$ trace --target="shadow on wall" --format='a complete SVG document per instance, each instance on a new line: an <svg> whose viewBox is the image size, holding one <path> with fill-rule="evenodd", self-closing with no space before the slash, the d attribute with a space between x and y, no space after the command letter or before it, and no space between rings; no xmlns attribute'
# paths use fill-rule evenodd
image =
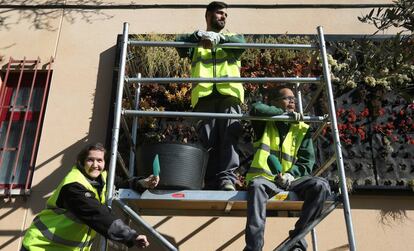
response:
<svg viewBox="0 0 414 251"><path fill-rule="evenodd" d="M29 212L36 216L44 207L47 197L57 186L75 163L77 154L85 145L96 142L103 142L109 151L110 143L107 139L108 134L110 139L111 130L107 130L108 124L108 116L110 108L111 93L112 87L112 72L115 53L115 46L101 52L100 57L97 80L95 93L91 97L93 104L88 135L80 139L65 149L56 153L44 162L36 164L34 175L41 169L44 168L56 159L61 158L60 166L38 183L32 187L32 195L25 197L18 197L9 199L5 198L0 201L0 221L9 217L17 210L22 208L31 210L24 214L28 216ZM12 225L9 230L0 230L0 239L5 240L0 245L0 250L9 250L14 248L19 238L23 236L26 229L16 230L16 225ZM25 228L29 227L32 219L27 219ZM114 37L114 44L116 41L116 37ZM25 222L22 222L23 227ZM18 220L25 221L25 219Z"/></svg>
<svg viewBox="0 0 414 251"><path fill-rule="evenodd" d="M64 9L64 3L58 4L59 1L51 1L29 0L24 1L25 8L22 4L16 4L16 0L0 0L0 6L3 6L0 10L0 30L10 30L14 25L18 25L21 20L28 20L32 25L30 28L53 31L59 28L54 26L52 21L59 19L62 15L62 11L67 22L72 23L79 18L84 21L90 23L94 21L109 19L114 17L105 13L101 9L85 8L76 8ZM83 5L98 6L104 4L111 4L111 2L95 0L70 1L70 5ZM56 5L56 9L52 7ZM17 18L10 18L15 16ZM13 14L14 11L17 14ZM41 5L42 7L36 6ZM7 8L5 7L11 5Z"/></svg>
<svg viewBox="0 0 414 251"><path fill-rule="evenodd" d="M36 196L36 198L44 198L49 193L53 191L75 163L77 155L82 148L89 144L97 142L103 143L109 152L110 144L105 144L109 141L105 139L109 136L110 137L111 130L107 130L108 122L108 112L110 108L112 69L114 59L115 47L112 47L101 53L100 57L95 94L91 96L93 104L92 109L92 116L90 119L89 134L82 138L67 148L57 153L42 163L36 165L35 176L37 171L47 165L55 159L62 156L61 165L56 171L45 178L38 184L32 187L32 190L42 192L42 194ZM30 197L26 206L29 206L34 214L38 213L45 207L36 203L30 203ZM38 205L40 208L34 208L33 205ZM109 162L105 164L108 166Z"/></svg>
<svg viewBox="0 0 414 251"><path fill-rule="evenodd" d="M34 215L39 213L44 207L44 203L46 200L47 195L53 191L64 176L68 172L75 162L76 156L79 151L86 142L86 136L69 147L57 153L44 162L37 165L35 172L42 168L57 158L62 157L61 164L57 169L36 185L32 186L32 190L37 192L32 196L19 197L8 199L5 198L0 201L0 208L2 213L0 216L0 221L11 215L12 213L21 208L30 209ZM0 230L0 238L5 239L4 243L0 244L0 250L10 250L9 244L10 245L24 235L25 228L23 231L19 230ZM43 203L39 203L39 199L41 199L44 198ZM30 224L31 220L27 220L27 224ZM16 225L9 227L16 229ZM23 221L26 219L18 219ZM27 217L27 212L25 214Z"/></svg>

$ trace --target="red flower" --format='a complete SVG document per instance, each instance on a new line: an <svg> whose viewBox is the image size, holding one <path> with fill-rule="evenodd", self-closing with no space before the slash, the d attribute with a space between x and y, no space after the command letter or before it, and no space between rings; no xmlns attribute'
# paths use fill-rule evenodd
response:
<svg viewBox="0 0 414 251"><path fill-rule="evenodd" d="M355 122L357 118L358 117L354 114L356 113L350 112L348 115L348 122Z"/></svg>
<svg viewBox="0 0 414 251"><path fill-rule="evenodd" d="M364 129L362 128L358 128L358 133L362 141L363 140L364 140L366 135Z"/></svg>
<svg viewBox="0 0 414 251"><path fill-rule="evenodd" d="M386 128L389 129L395 129L394 125L392 124L394 123L389 122L386 124Z"/></svg>
<svg viewBox="0 0 414 251"><path fill-rule="evenodd" d="M370 109L366 108L360 113L360 116L364 117L368 117L369 115L369 110Z"/></svg>
<svg viewBox="0 0 414 251"><path fill-rule="evenodd" d="M349 124L348 127L352 134L358 133L357 132L357 128L355 127L351 124Z"/></svg>
<svg viewBox="0 0 414 251"><path fill-rule="evenodd" d="M346 111L342 108L338 109L336 113L337 114L337 118L338 117L342 116L345 112Z"/></svg>
<svg viewBox="0 0 414 251"><path fill-rule="evenodd" d="M376 132L380 132L381 130L381 126L378 124L374 124L373 126L373 130Z"/></svg>
<svg viewBox="0 0 414 251"><path fill-rule="evenodd" d="M352 143L351 139L347 138L349 139L345 139L344 141L347 145L351 145Z"/></svg>

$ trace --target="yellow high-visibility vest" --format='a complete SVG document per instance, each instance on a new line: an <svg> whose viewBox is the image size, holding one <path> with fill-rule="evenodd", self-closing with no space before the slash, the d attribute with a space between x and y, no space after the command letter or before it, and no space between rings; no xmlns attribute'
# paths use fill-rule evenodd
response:
<svg viewBox="0 0 414 251"><path fill-rule="evenodd" d="M224 50L221 48L217 48L213 50L209 49L205 49L201 47L196 47L194 50L192 61L191 74L192 77L206 78L221 77L240 77L240 72L241 62L231 50ZM216 86L218 92L223 95L228 95L236 97L243 103L244 99L244 91L242 83L217 83ZM191 102L193 108L195 106L200 98L210 95L213 91L214 83L199 83L193 85L191 96Z"/></svg>
<svg viewBox="0 0 414 251"><path fill-rule="evenodd" d="M66 209L57 207L56 203L62 187L65 185L76 182L79 183L88 190L92 191L95 198L103 204L105 203L106 183L106 171L102 172L101 176L105 185L100 194L89 182L86 178L75 165L59 185L52 195L47 201L46 205L46 209L42 210L35 218L26 233L23 240L23 244L25 248L31 251L49 250L64 251L75 251L79 250L86 251L90 250L95 236L96 232L78 219L70 212Z"/></svg>
<svg viewBox="0 0 414 251"><path fill-rule="evenodd" d="M274 122L268 120L263 134L261 138L253 144L256 151L251 165L246 176L246 181L249 182L256 177L261 176L269 180L274 181L275 176L271 171L267 161L270 154L274 154L280 160L282 167L282 173L284 173L291 169L297 158L297 153L307 132L309 125L303 122L296 123L292 123L280 149L280 139L279 132Z"/></svg>

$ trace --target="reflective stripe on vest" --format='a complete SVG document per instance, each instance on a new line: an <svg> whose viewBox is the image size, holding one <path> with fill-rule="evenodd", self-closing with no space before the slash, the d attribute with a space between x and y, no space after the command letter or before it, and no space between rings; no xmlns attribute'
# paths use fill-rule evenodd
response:
<svg viewBox="0 0 414 251"><path fill-rule="evenodd" d="M74 222L75 222L79 224L85 224L82 221L77 218L74 214L67 210L62 208L55 208L50 210L56 214L57 215L63 215Z"/></svg>
<svg viewBox="0 0 414 251"><path fill-rule="evenodd" d="M241 61L229 50L225 50L221 48L215 48L215 57L210 49L205 49L201 47L194 48L194 51L192 61L191 76L196 78L233 77L240 77L240 73ZM223 95L228 95L236 97L242 102L244 101L244 90L241 83L227 83L217 83L216 88L219 93ZM199 98L210 95L213 91L214 83L201 83L193 85L191 96L191 103L193 108L197 103Z"/></svg>
<svg viewBox="0 0 414 251"><path fill-rule="evenodd" d="M93 193L95 198L103 205L105 201L106 184L105 183L107 174L106 171L102 172L101 177L104 185L101 194L95 189L75 165L70 172L65 177L47 201L47 208L41 211L41 212L35 219L30 227L27 231L22 244L26 247L30 247L30 250L41 250L45 245L51 250L84 250L86 251L91 249L91 245L96 234L96 232L66 209L57 207L56 202L59 196L62 187L75 182L80 184Z"/></svg>
<svg viewBox="0 0 414 251"><path fill-rule="evenodd" d="M297 160L297 158L286 153L278 151L279 150L271 150L269 145L268 145L261 143L259 147L255 148L255 153L259 148L272 154L278 157L282 157L280 158L283 159L294 164Z"/></svg>
<svg viewBox="0 0 414 251"><path fill-rule="evenodd" d="M62 238L52 233L44 223L37 217L33 220L33 225L41 232L43 236L52 241L58 244L71 247L84 248L90 247L93 243L94 239L90 239L89 241L83 242L73 241L65 239Z"/></svg>
<svg viewBox="0 0 414 251"><path fill-rule="evenodd" d="M302 122L296 123L292 123L282 145L282 149L280 151L280 139L278 130L274 122L268 121L266 125L262 138L253 144L256 151L250 168L246 176L247 183L259 175L269 180L274 180L275 175L271 171L267 163L267 160L270 154L277 156L282 166L282 173L287 172L297 160L297 153L302 143L304 137L309 127L310 126Z"/></svg>

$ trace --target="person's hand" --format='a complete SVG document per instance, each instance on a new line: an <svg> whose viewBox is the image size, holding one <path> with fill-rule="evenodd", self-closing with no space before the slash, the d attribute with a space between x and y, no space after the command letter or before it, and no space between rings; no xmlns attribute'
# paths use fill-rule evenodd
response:
<svg viewBox="0 0 414 251"><path fill-rule="evenodd" d="M145 188L153 189L154 188L157 186L160 180L160 177L158 176L151 175L145 179L144 180Z"/></svg>
<svg viewBox="0 0 414 251"><path fill-rule="evenodd" d="M158 176L151 175L144 179L140 179L137 181L140 186L141 187L147 189L151 189L155 188L158 184L160 180L160 177Z"/></svg>
<svg viewBox="0 0 414 251"><path fill-rule="evenodd" d="M303 114L297 112L291 111L293 112L288 112L288 115L294 118L296 120L294 121L299 121L303 120Z"/></svg>
<svg viewBox="0 0 414 251"><path fill-rule="evenodd" d="M211 41L213 45L215 45L219 44L221 40L224 40L224 36L222 34L214 32L208 32L208 35L204 38L209 40Z"/></svg>
<svg viewBox="0 0 414 251"><path fill-rule="evenodd" d="M149 246L149 243L146 236L144 235L138 235L134 241L135 245L136 246L140 248L145 248Z"/></svg>
<svg viewBox="0 0 414 251"><path fill-rule="evenodd" d="M286 190L290 188L289 187L295 178L289 173L285 173L283 174L279 173L275 178L275 184Z"/></svg>
<svg viewBox="0 0 414 251"><path fill-rule="evenodd" d="M222 34L210 31L206 31L200 30L196 33L200 39L200 43L203 47L205 49L210 49L214 46L220 43L221 40L224 40L224 36Z"/></svg>

